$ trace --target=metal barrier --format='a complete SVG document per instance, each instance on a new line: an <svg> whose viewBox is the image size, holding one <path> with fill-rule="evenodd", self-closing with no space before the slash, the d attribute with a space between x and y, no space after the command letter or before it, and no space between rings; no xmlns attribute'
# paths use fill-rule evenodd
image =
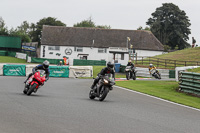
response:
<svg viewBox="0 0 200 133"><path fill-rule="evenodd" d="M179 77L179 91L184 91L182 92L190 93L200 96L200 73L186 72L180 72Z"/></svg>

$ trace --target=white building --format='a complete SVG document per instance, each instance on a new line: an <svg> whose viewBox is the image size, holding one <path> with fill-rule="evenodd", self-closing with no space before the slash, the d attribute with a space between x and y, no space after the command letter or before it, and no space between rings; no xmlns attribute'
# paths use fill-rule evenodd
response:
<svg viewBox="0 0 200 133"><path fill-rule="evenodd" d="M99 60L111 61L114 62L121 63L122 65L126 65L129 59L128 49L131 46L133 46L131 50L135 51L138 56L152 56L162 54L164 48L162 44L156 39L152 33L148 31L126 30L107 29L91 28L84 28L56 26L43 26L42 37L41 39L40 58L61 59L65 56L69 58L69 64L73 66L73 59Z"/></svg>

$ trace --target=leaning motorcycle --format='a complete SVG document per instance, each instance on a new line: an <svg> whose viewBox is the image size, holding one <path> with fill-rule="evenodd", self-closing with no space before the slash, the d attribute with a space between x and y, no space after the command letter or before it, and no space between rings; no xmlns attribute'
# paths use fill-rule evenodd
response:
<svg viewBox="0 0 200 133"><path fill-rule="evenodd" d="M92 99L97 98L95 97L99 98L99 101L103 101L106 97L110 90L111 90L114 88L111 86L115 85L115 81L113 75L114 74L106 74L106 75L101 77L97 84L95 85L93 89L90 90L89 94L89 98Z"/></svg>
<svg viewBox="0 0 200 133"><path fill-rule="evenodd" d="M44 85L44 83L46 80L45 75L46 77L45 71L43 70L37 70L27 81L25 84L25 87L23 93L29 95L33 94L32 93L32 92L36 93L39 88L43 85Z"/></svg>
<svg viewBox="0 0 200 133"><path fill-rule="evenodd" d="M125 70L126 76L127 81L128 80L131 79L136 80L136 73L135 69L132 69L131 66L126 66Z"/></svg>
<svg viewBox="0 0 200 133"><path fill-rule="evenodd" d="M161 79L161 75L158 70L154 68L155 69L151 69L150 71L151 75L157 79Z"/></svg>

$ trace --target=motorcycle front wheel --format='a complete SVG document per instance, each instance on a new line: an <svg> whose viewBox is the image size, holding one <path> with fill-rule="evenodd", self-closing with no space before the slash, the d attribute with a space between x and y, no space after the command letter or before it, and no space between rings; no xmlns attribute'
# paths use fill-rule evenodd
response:
<svg viewBox="0 0 200 133"><path fill-rule="evenodd" d="M90 90L89 94L89 98L92 99L94 99L96 97L93 95L94 91L95 90Z"/></svg>
<svg viewBox="0 0 200 133"><path fill-rule="evenodd" d="M133 80L136 80L136 75L133 71L132 78L133 76Z"/></svg>
<svg viewBox="0 0 200 133"><path fill-rule="evenodd" d="M25 84L23 92L25 94L27 94L27 89L28 89L26 84Z"/></svg>
<svg viewBox="0 0 200 133"><path fill-rule="evenodd" d="M130 72L126 72L126 79L129 80L130 78Z"/></svg>
<svg viewBox="0 0 200 133"><path fill-rule="evenodd" d="M99 94L99 101L103 101L106 97L109 91L108 87L102 86L102 87Z"/></svg>
<svg viewBox="0 0 200 133"><path fill-rule="evenodd" d="M37 84L35 83L32 85L31 85L27 92L28 97L30 94L31 96L31 94L37 86Z"/></svg>

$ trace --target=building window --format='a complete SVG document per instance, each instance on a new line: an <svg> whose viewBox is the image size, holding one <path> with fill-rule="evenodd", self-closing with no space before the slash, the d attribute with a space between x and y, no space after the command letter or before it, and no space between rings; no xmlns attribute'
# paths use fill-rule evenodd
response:
<svg viewBox="0 0 200 133"><path fill-rule="evenodd" d="M134 52L132 51L134 50L130 49L128 50L129 54L132 54Z"/></svg>
<svg viewBox="0 0 200 133"><path fill-rule="evenodd" d="M74 47L74 51L81 52L83 52L83 47Z"/></svg>
<svg viewBox="0 0 200 133"><path fill-rule="evenodd" d="M124 54L121 54L121 60L124 60Z"/></svg>
<svg viewBox="0 0 200 133"><path fill-rule="evenodd" d="M60 46L48 46L48 50L60 51Z"/></svg>
<svg viewBox="0 0 200 133"><path fill-rule="evenodd" d="M98 53L107 53L107 52L106 48L98 48Z"/></svg>

